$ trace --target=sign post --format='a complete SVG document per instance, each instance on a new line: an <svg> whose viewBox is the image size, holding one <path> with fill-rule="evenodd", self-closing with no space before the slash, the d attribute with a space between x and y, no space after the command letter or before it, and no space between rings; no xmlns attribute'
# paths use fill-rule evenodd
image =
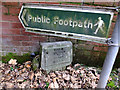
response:
<svg viewBox="0 0 120 90"><path fill-rule="evenodd" d="M113 65L115 61L119 48L120 44L120 35L119 37L120 33L120 13L119 11L116 23L115 28L112 34L112 37L110 41L108 50L106 58L104 62L103 68L101 73L97 88L105 88L105 87L107 83L107 81L112 70Z"/></svg>

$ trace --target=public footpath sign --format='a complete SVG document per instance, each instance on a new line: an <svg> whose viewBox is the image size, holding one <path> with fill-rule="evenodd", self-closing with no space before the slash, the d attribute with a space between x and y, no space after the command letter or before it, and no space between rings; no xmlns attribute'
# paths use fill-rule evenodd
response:
<svg viewBox="0 0 120 90"><path fill-rule="evenodd" d="M31 5L27 4L29 5L22 6L21 11L19 15L19 18L26 31L31 32L43 34L48 35L64 37L77 39L90 41L102 43L104 44L108 37L110 24L113 17L113 13L109 11L102 10L96 9L85 9L76 7L72 7L58 6L50 6L40 5L34 4L36 5Z"/></svg>

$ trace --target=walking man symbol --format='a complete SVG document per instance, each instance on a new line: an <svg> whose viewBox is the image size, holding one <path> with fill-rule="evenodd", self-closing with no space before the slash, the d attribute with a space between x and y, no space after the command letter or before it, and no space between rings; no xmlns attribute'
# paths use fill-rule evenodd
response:
<svg viewBox="0 0 120 90"><path fill-rule="evenodd" d="M94 33L95 34L97 34L99 29L103 32L104 35L105 31L103 30L104 24L104 22L100 16L98 19L98 22L93 26L98 26Z"/></svg>

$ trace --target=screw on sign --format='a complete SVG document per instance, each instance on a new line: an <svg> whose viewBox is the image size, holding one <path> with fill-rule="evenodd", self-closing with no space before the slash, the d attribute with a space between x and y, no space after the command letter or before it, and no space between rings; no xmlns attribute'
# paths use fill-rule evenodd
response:
<svg viewBox="0 0 120 90"><path fill-rule="evenodd" d="M32 4L25 4L27 5L23 6L19 15L19 18L22 24L28 33L29 32L38 33L40 34L56 36L68 38L72 38L76 39L89 41L101 43L105 44L109 44L109 47L107 55L104 63L102 72L101 73L100 79L98 83L98 88L105 88L109 76L111 71L117 54L119 49L120 37L118 37L120 34L119 29L120 31L120 12L118 15L116 23L111 39L109 37L108 39L109 30L113 16L113 11L117 11L119 12L119 8L109 7L105 7L97 9L92 7L87 7L65 6L63 5L59 7L59 5L50 5ZM107 42L114 42L112 43L105 43Z"/></svg>

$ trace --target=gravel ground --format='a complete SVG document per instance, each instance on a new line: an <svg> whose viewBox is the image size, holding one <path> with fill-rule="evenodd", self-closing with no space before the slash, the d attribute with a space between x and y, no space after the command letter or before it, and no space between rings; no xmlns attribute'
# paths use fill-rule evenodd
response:
<svg viewBox="0 0 120 90"><path fill-rule="evenodd" d="M93 67L88 67L81 64L76 64L73 66L71 65L66 67L66 70L60 71L52 71L47 74L45 71L40 68L35 71L32 70L32 65L31 61L28 61L22 64L17 64L16 60L12 60L14 59L10 60L8 64L2 63L0 65L0 89L15 88L87 88L96 88L99 78L101 70L99 68ZM109 78L108 83L106 87L107 88L120 88L120 80L119 82L120 74L120 69L117 69L113 70L110 77Z"/></svg>

